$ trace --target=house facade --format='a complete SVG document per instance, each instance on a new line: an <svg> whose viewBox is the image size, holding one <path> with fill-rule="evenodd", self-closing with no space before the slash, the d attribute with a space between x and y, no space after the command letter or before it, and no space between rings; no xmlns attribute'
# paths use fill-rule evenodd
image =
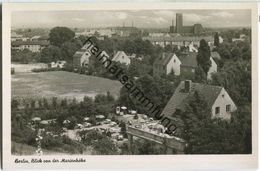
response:
<svg viewBox="0 0 260 171"><path fill-rule="evenodd" d="M91 45L88 43L86 43L80 50L76 51L74 55L73 56L73 65L76 67L85 67L83 66L87 67L89 64L90 59L91 55L90 49L89 51L88 48Z"/></svg>
<svg viewBox="0 0 260 171"><path fill-rule="evenodd" d="M38 41L34 40L36 41L15 41L11 42L11 48L15 50L21 50L28 49L33 52L40 52L41 50L49 45L49 42L47 41Z"/></svg>
<svg viewBox="0 0 260 171"><path fill-rule="evenodd" d="M81 49L77 51L76 51L74 55L73 56L73 65L77 67L85 67L83 66L87 67L89 64L89 60L91 56L91 52L87 50Z"/></svg>
<svg viewBox="0 0 260 171"><path fill-rule="evenodd" d="M126 55L124 51L118 51L114 56L112 60L113 61L118 62L123 64L128 65L132 62L131 61L128 55Z"/></svg>
<svg viewBox="0 0 260 171"><path fill-rule="evenodd" d="M157 76L167 75L171 73L172 72L176 75L180 75L180 67L177 66L180 66L181 62L177 56L173 53L162 53L160 57L154 62L153 67L153 75L159 75Z"/></svg>
<svg viewBox="0 0 260 171"><path fill-rule="evenodd" d="M200 97L206 102L208 107L211 111L210 116L211 114L211 118L219 118L223 119L228 120L231 118L232 112L234 112L237 108L235 104L227 92L223 87L210 85L207 84L195 83L189 80L185 80L187 81L182 81L176 89L174 93L163 110L162 114L167 117L172 118L173 118L177 111L178 112L184 112L186 111L186 107L185 107L189 100L196 91Z"/></svg>
<svg viewBox="0 0 260 171"><path fill-rule="evenodd" d="M153 72L154 76L156 74L160 76L169 74L173 71L174 75L178 76L182 75L183 76L189 76L195 74L195 70L198 66L197 61L197 53L195 52L187 52L177 56L173 53L163 53L154 63L153 68ZM208 72L207 78L210 79L213 73L217 72L217 65L213 58L211 56L210 58L211 62L211 66Z"/></svg>

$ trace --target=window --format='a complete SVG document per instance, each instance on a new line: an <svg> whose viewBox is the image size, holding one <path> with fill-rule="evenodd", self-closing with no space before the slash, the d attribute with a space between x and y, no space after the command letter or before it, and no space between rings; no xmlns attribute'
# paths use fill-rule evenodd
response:
<svg viewBox="0 0 260 171"><path fill-rule="evenodd" d="M226 97L225 96L225 94L222 94L222 98Z"/></svg>
<svg viewBox="0 0 260 171"><path fill-rule="evenodd" d="M175 58L174 60L174 64L176 62Z"/></svg>
<svg viewBox="0 0 260 171"><path fill-rule="evenodd" d="M215 110L215 114L219 114L220 112L220 107L216 107Z"/></svg>
<svg viewBox="0 0 260 171"><path fill-rule="evenodd" d="M226 112L230 112L231 108L231 105L226 105Z"/></svg>

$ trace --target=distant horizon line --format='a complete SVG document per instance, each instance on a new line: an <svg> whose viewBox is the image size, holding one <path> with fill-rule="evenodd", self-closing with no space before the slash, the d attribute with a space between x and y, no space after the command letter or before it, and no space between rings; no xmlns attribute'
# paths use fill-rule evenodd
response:
<svg viewBox="0 0 260 171"><path fill-rule="evenodd" d="M11 29L51 29L57 27L66 27L72 29L100 29L115 28L122 27L120 28L128 27L128 28L133 26L109 26L93 27L74 27L62 26L46 27L12 27L11 25ZM251 26L229 26L227 27L202 27L205 29L224 29L241 28L251 28ZM138 27L134 26L133 28L146 29L170 29L167 27Z"/></svg>

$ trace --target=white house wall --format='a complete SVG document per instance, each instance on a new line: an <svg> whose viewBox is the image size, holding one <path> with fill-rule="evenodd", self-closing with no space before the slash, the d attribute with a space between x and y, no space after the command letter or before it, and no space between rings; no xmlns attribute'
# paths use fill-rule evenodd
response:
<svg viewBox="0 0 260 171"><path fill-rule="evenodd" d="M174 75L178 75L176 76L180 75L180 68L181 62L178 57L174 54L173 56L167 65L167 69L166 73L169 74L173 71L172 70L174 71Z"/></svg>
<svg viewBox="0 0 260 171"><path fill-rule="evenodd" d="M235 111L237 108L233 101L230 97L229 95L223 87L220 93L214 103L211 109L212 109L212 118L219 117L219 118L230 119L231 116L231 112ZM220 114L216 115L215 116L215 111L216 107L220 107ZM230 105L230 112L227 112L226 110L226 106L229 105Z"/></svg>
<svg viewBox="0 0 260 171"><path fill-rule="evenodd" d="M207 74L207 78L210 79L211 79L213 73L217 72L217 65L213 58L211 57L210 56L211 66L209 69L208 73Z"/></svg>

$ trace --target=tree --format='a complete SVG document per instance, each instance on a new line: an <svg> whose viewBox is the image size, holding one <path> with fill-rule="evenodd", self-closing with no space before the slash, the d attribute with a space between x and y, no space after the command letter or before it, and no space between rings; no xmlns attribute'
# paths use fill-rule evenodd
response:
<svg viewBox="0 0 260 171"><path fill-rule="evenodd" d="M218 47L219 45L219 35L217 31L214 36L214 45Z"/></svg>
<svg viewBox="0 0 260 171"><path fill-rule="evenodd" d="M195 70L194 78L194 82L201 83L205 83L207 80L207 76L201 67L197 67Z"/></svg>
<svg viewBox="0 0 260 171"><path fill-rule="evenodd" d="M56 62L58 60L62 59L62 56L60 48L59 48L55 46L50 46L46 48L44 48L41 52L40 57L40 61L45 63Z"/></svg>
<svg viewBox="0 0 260 171"><path fill-rule="evenodd" d="M71 63L73 60L73 56L75 52L79 49L76 43L72 42L66 42L62 44L61 48L61 52L62 58L66 61Z"/></svg>
<svg viewBox="0 0 260 171"><path fill-rule="evenodd" d="M66 41L70 41L74 38L75 34L73 31L66 27L56 27L50 30L49 38L50 44L58 47L61 47L63 43L68 42Z"/></svg>
<svg viewBox="0 0 260 171"><path fill-rule="evenodd" d="M11 60L14 62L20 62L26 64L30 62L36 61L35 57L37 56L36 54L38 53L34 53L28 49L23 49L25 50L11 50Z"/></svg>
<svg viewBox="0 0 260 171"><path fill-rule="evenodd" d="M14 99L12 99L11 104L11 109L17 109L19 105L19 104L18 100Z"/></svg>
<svg viewBox="0 0 260 171"><path fill-rule="evenodd" d="M198 49L198 53L197 58L198 66L200 66L206 74L208 73L210 66L211 68L210 53L210 48L207 43L203 38L200 42L200 45Z"/></svg>

